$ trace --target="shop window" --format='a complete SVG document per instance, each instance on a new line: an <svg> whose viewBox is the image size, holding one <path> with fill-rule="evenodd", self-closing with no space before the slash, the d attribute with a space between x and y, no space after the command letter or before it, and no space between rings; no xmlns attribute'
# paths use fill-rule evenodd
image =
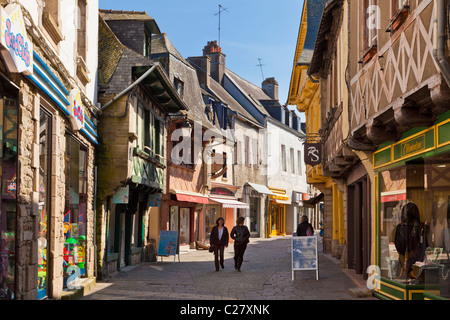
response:
<svg viewBox="0 0 450 320"><path fill-rule="evenodd" d="M0 168L1 176L0 219L0 300L7 300L14 299L15 259L15 244L16 217L17 177L17 168L18 110L18 104L16 99L1 98L0 101Z"/></svg>
<svg viewBox="0 0 450 320"><path fill-rule="evenodd" d="M250 231L253 232L259 232L259 218L258 214L259 210L259 198L254 197L250 197Z"/></svg>
<svg viewBox="0 0 450 320"><path fill-rule="evenodd" d="M211 232L214 226L216 226L216 220L220 217L221 213L220 205L207 205L206 207L205 220L205 241L209 241Z"/></svg>
<svg viewBox="0 0 450 320"><path fill-rule="evenodd" d="M190 245L190 208L181 208L177 206L170 206L170 230L179 232L179 237L180 245Z"/></svg>
<svg viewBox="0 0 450 320"><path fill-rule="evenodd" d="M397 282L424 285L426 289L433 293L440 292L441 296L450 298L450 281L448 277L450 265L450 153L426 159L420 159L409 163L405 166L380 173L380 183L381 199L380 208L381 222L380 255L381 275Z"/></svg>
<svg viewBox="0 0 450 320"><path fill-rule="evenodd" d="M47 296L48 278L48 258L49 254L48 249L49 222L48 217L49 207L49 200L51 195L49 170L50 166L50 157L51 148L50 144L51 130L51 117L41 108L40 115L40 121L39 142L40 146L39 159L39 210L38 243L38 298L39 300Z"/></svg>
<svg viewBox="0 0 450 320"><path fill-rule="evenodd" d="M64 272L64 286L65 288L67 279L76 269L83 278L86 274L85 269L86 238L87 216L87 149L70 135L66 135L65 173L66 181L64 220L64 237L65 235L63 268Z"/></svg>

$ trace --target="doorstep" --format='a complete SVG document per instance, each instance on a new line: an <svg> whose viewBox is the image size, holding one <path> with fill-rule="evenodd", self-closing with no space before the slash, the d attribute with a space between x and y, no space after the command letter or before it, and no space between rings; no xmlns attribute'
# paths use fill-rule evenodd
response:
<svg viewBox="0 0 450 320"><path fill-rule="evenodd" d="M81 279L81 282L80 287L82 288L70 290L64 290L61 295L61 300L77 300L88 294L89 292L93 290L96 284L96 279L94 278L83 278L85 279Z"/></svg>

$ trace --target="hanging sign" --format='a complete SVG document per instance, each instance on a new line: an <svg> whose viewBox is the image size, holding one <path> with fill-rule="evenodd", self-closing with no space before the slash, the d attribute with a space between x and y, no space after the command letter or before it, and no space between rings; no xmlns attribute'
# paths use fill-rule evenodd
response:
<svg viewBox="0 0 450 320"><path fill-rule="evenodd" d="M320 143L305 143L305 148L304 152L305 164L309 165L314 166L321 164L322 148L322 144Z"/></svg>
<svg viewBox="0 0 450 320"><path fill-rule="evenodd" d="M127 186L119 188L112 198L112 203L115 204L128 204L129 196L129 187L127 184Z"/></svg>
<svg viewBox="0 0 450 320"><path fill-rule="evenodd" d="M77 89L73 89L70 95L70 110L71 116L70 120L73 128L76 132L80 130L84 127L85 123L85 116L84 109L81 98L81 94L79 90Z"/></svg>
<svg viewBox="0 0 450 320"><path fill-rule="evenodd" d="M0 6L0 14L1 18L0 29L0 41L2 45L10 54L2 54L8 68L12 72L23 73L29 75L33 74L33 44L28 37L21 9L19 5L15 4L10 4L4 8Z"/></svg>

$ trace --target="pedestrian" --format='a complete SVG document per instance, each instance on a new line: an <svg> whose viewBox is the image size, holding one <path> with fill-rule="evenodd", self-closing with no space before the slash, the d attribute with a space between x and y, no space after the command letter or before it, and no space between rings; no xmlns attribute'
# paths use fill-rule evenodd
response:
<svg viewBox="0 0 450 320"><path fill-rule="evenodd" d="M221 216L216 221L216 226L214 226L211 232L210 239L210 244L214 250L216 271L219 271L219 258L220 260L220 265L224 270L224 249L228 247L229 237L229 233L224 220Z"/></svg>
<svg viewBox="0 0 450 320"><path fill-rule="evenodd" d="M301 218L301 222L302 223L298 224L296 236L313 236L314 234L314 229L312 225L308 222L308 217L305 215L304 214Z"/></svg>
<svg viewBox="0 0 450 320"><path fill-rule="evenodd" d="M238 223L232 230L230 235L234 242L234 248L235 254L234 258L235 262L235 269L240 272L240 269L243 261L243 257L248 243L249 243L250 233L248 229L244 224L245 219L243 217L239 217L236 222Z"/></svg>

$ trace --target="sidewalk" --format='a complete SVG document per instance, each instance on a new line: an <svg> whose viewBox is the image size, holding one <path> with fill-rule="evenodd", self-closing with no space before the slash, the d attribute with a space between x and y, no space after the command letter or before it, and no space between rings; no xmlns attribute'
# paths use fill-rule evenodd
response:
<svg viewBox="0 0 450 320"><path fill-rule="evenodd" d="M96 286L83 300L139 299L154 300L186 299L191 300L294 300L350 300L355 299L346 290L356 287L356 283L340 269L338 265L325 255L319 254L319 280L315 280L315 271L295 271L295 281L292 281L290 243L291 236L266 239L258 238L252 238L244 257L244 262L240 273L234 270L234 252L232 244L225 250L225 269L216 273L212 254L205 250L198 250L181 253L179 262L173 263L173 258L164 258L164 262L150 263L144 263L135 267L131 267L112 276L108 282L97 282Z"/></svg>

